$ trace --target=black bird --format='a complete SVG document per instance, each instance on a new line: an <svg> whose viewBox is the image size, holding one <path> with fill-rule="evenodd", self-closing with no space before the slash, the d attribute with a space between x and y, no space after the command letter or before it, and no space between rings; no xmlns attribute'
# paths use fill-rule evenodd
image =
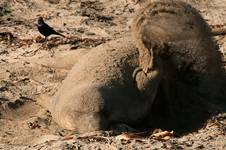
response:
<svg viewBox="0 0 226 150"><path fill-rule="evenodd" d="M38 30L41 34L45 36L45 38L46 40L48 36L52 34L59 35L63 37L65 37L65 36L57 32L51 27L47 24L45 23L42 17L39 17L38 19L38 23L36 25L38 29Z"/></svg>

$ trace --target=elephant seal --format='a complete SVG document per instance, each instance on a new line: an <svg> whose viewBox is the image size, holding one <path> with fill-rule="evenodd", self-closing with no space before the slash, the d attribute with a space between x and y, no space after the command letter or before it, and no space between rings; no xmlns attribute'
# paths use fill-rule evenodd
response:
<svg viewBox="0 0 226 150"><path fill-rule="evenodd" d="M220 70L219 60L219 53L216 52L216 47L215 43L212 38L211 30L208 25L202 17L195 8L188 4L184 2L177 0L150 0L138 11L134 18L132 25L132 32L136 40L136 44L139 49L140 63L145 72L149 69L154 65L153 60L155 56L168 57L173 57L171 59L178 69L184 69L192 64L192 69L200 72L207 72L211 71L215 73L217 69Z"/></svg>
<svg viewBox="0 0 226 150"><path fill-rule="evenodd" d="M122 123L134 126L140 125L148 119L152 109L153 103L163 99L173 106L175 98L186 98L186 92L189 90L203 91L201 89L212 84L212 75L218 74L221 70L220 59L211 35L211 30L198 12L188 4L180 1L172 0L152 0L141 8L135 16L132 25L131 34L129 33L116 40L111 41L95 48L81 57L73 67L64 81L56 94L48 104L48 107L52 114L54 120L63 128L80 132L87 132L97 130L104 130L114 123Z"/></svg>
<svg viewBox="0 0 226 150"><path fill-rule="evenodd" d="M132 36L126 36L119 39L109 42L91 50L91 51L81 57L68 74L61 87L51 101L45 104L50 111L55 121L63 128L80 132L79 133L97 130L106 129L112 124L119 123L123 123L135 126L140 123L147 115L151 108L154 98L151 100L145 92L145 87L150 87L148 91L152 91L153 95L156 93L158 85L154 85L159 83L160 79L158 75L151 77L150 83L146 75L140 72L136 73L137 68L139 68L138 57L138 51L134 44L134 42L130 37ZM142 89L144 91L139 91L138 84ZM158 74L157 72L152 74Z"/></svg>
<svg viewBox="0 0 226 150"><path fill-rule="evenodd" d="M159 104L153 106L157 113L161 113L163 110L159 108L163 105L167 106L166 110L167 118L171 115L174 121L178 119L180 114L183 121L186 115L189 123L188 115L194 118L193 114L194 110L188 106L194 103L199 103L199 99L205 99L205 101L214 101L217 99L224 99L222 95L223 91L223 85L221 84L223 80L223 72L220 53L212 36L211 29L197 10L187 3L177 0L149 0L141 6L134 18L132 25L132 33L139 51L139 65L144 73L150 72L159 68L159 64L161 64L161 79L157 93L154 101ZM151 111L150 116L147 120L152 120L153 116ZM182 113L181 109L188 112L187 114ZM200 103L198 107L203 108Z"/></svg>

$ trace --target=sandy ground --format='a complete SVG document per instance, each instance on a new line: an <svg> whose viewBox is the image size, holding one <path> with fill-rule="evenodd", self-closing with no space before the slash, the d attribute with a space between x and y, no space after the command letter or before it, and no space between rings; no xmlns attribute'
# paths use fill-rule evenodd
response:
<svg viewBox="0 0 226 150"><path fill-rule="evenodd" d="M62 81L66 76L71 67L81 56L88 52L91 48L121 36L125 32L129 31L132 18L135 12L140 6L132 0L81 0L81 4L75 0L1 0L0 3L0 149L222 149L226 149L226 104L222 103L212 105L214 111L211 110L212 116L205 122L201 128L182 135L175 134L173 137L167 140L150 136L121 140L119 131L96 132L84 134L79 134L61 129L52 121L51 114L39 105L36 101L40 94L48 93L50 95L54 94ZM185 0L197 8L210 25L216 27L226 26L226 0ZM43 16L47 23L66 36L67 38L52 36L48 38L48 42L45 45L34 24L37 20L38 16ZM222 53L226 57L226 36L223 35L215 37ZM64 60L69 57L73 57L73 62Z"/></svg>

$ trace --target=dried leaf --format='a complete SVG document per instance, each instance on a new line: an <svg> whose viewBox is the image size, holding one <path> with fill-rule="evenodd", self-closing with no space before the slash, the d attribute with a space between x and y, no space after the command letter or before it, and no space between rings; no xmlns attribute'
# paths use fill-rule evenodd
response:
<svg viewBox="0 0 226 150"><path fill-rule="evenodd" d="M158 139L162 139L167 140L174 136L174 132L172 130L171 132L167 131L163 131L161 132L160 132L152 134L152 137L154 137Z"/></svg>

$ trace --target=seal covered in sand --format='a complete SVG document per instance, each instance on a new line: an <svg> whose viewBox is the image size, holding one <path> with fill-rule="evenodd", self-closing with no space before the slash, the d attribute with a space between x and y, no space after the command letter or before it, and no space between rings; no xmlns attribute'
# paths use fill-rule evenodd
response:
<svg viewBox="0 0 226 150"><path fill-rule="evenodd" d="M139 53L139 65L146 74L161 67L161 79L155 101L158 105L154 106L155 111L160 114L163 110L158 106L163 104L167 106L167 115L171 115L176 123L180 116L183 121L185 116L187 116L187 121L191 123L192 122L188 119L188 115L192 116L195 111L189 105L196 103L197 107L203 108L199 99L205 99L206 102L210 100L222 99L222 87L223 72L220 53L217 49L216 43L214 42L211 31L208 25L195 8L184 2L176 0L151 0L143 4L141 9L136 14L132 24L132 31ZM182 113L181 109L186 109L187 114ZM150 112L150 117L146 120L152 120L152 115Z"/></svg>
<svg viewBox="0 0 226 150"><path fill-rule="evenodd" d="M123 123L131 125L137 125L145 118L149 111L153 102L145 93L145 91L140 92L136 84L146 86L152 82L152 86L149 85L148 91L151 90L154 96L159 85L153 85L159 83L160 79L158 76L150 78L152 81L149 82L147 76L139 72L134 74L138 67L138 53L137 49L130 38L121 38L110 42L93 49L87 54L82 57L73 67L66 78L63 82L61 87L49 104L49 108L55 121L62 127L68 129L83 132L103 129L107 129L111 124L118 123ZM134 79L133 74L137 77Z"/></svg>
<svg viewBox="0 0 226 150"><path fill-rule="evenodd" d="M118 39L99 46L93 49L85 55L76 63L63 82L61 87L56 94L48 104L48 107L52 114L54 120L63 128L80 132L85 132L97 130L105 130L111 125L117 123L122 123L134 126L140 125L148 119L152 109L153 102L163 99L170 104L175 97L182 97L187 95L182 92L187 90L191 87L198 91L212 82L212 77L221 72L220 58L212 38L210 29L204 20L196 10L186 3L174 0L152 0L141 8L135 16L132 26L132 31L133 39L130 34Z"/></svg>

